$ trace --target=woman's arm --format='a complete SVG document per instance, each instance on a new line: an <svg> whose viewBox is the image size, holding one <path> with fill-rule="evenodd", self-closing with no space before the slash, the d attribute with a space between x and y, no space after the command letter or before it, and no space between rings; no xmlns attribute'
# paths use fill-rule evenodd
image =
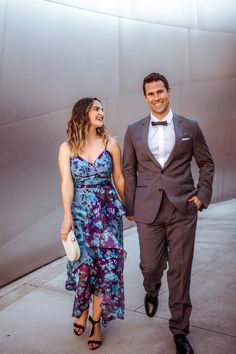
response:
<svg viewBox="0 0 236 354"><path fill-rule="evenodd" d="M123 164L123 168L125 183L125 202L127 217L130 220L134 220L134 205L135 197L137 182L137 160L136 151L131 136L130 127L128 127L124 139Z"/></svg>
<svg viewBox="0 0 236 354"><path fill-rule="evenodd" d="M113 172L112 170L113 181L116 189L123 203L124 203L124 179L122 171L121 162L121 150L119 145L117 141L113 138L109 141L108 146L108 150L111 154L113 159Z"/></svg>
<svg viewBox="0 0 236 354"><path fill-rule="evenodd" d="M71 211L71 207L73 199L74 192L74 188L70 168L70 151L68 143L65 142L61 144L58 157L59 169L62 181L61 185L62 201L63 206L64 210L64 219L61 228L61 239L66 240L69 232L73 227L73 221Z"/></svg>

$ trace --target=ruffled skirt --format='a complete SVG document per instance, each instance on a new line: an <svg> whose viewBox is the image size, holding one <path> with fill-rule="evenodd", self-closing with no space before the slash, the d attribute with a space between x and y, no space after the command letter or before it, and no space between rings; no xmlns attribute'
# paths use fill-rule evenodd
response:
<svg viewBox="0 0 236 354"><path fill-rule="evenodd" d="M105 328L110 320L117 318L124 319L124 288L123 277L124 261L126 257L126 253L123 248L123 232L122 217L125 213L124 207L119 199L113 186L109 183L108 185L86 186L76 189L72 207L72 212L76 236L81 249L81 256L79 260L75 262L68 261L67 268L67 272L68 278L66 282L66 289L75 291L75 298L72 317L80 317L83 310L87 308L91 300L93 294L97 296L103 297L102 305L102 323Z"/></svg>

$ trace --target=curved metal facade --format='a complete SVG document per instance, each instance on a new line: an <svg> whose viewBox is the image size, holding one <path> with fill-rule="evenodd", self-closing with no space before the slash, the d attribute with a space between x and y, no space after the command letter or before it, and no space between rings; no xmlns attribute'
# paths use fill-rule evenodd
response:
<svg viewBox="0 0 236 354"><path fill-rule="evenodd" d="M58 237L62 214L60 203L60 184L57 166L57 153L59 145L65 138L66 125L72 105L80 97L90 95L102 98L105 110L107 123L113 135L117 136L121 144L127 124L144 116L148 111L141 92L142 79L150 71L159 71L166 75L172 87L172 109L181 114L198 120L205 134L216 164L213 202L236 197L235 175L236 169L236 141L233 136L236 129L236 0L227 1L227 6L218 0L181 0L177 1L137 0L91 1L1 0L0 5L0 177L1 196L0 213L0 286L5 284L65 254Z"/></svg>

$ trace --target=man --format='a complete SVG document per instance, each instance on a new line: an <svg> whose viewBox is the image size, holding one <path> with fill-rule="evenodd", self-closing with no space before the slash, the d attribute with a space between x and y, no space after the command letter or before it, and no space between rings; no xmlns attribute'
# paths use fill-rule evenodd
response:
<svg viewBox="0 0 236 354"><path fill-rule="evenodd" d="M192 261L198 211L208 207L212 193L212 186L214 171L214 164L202 132L196 121L187 119L172 112L169 106L170 88L167 80L162 74L152 73L144 78L143 85L144 97L151 111L148 116L129 126L126 132L124 143L124 172L126 189L125 197L128 219L136 222L139 236L140 252L140 266L144 279L144 287L146 291L144 302L146 314L151 318L155 315L158 305L158 293L161 286L161 279L168 260L167 276L169 291L169 305L171 316L169 327L174 336L177 353L182 354L192 354L193 350L186 337L189 332L189 320L192 306L189 293ZM195 188L191 170L191 162L193 156L199 169L199 179Z"/></svg>

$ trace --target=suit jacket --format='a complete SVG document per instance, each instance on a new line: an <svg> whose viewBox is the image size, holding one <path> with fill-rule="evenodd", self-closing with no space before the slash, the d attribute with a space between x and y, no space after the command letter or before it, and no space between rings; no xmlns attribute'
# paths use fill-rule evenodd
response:
<svg viewBox="0 0 236 354"><path fill-rule="evenodd" d="M165 192L172 203L179 211L183 213L187 212L190 206L188 199L195 194L203 203L203 208L207 208L211 200L214 169L214 164L203 134L196 121L190 120L181 116L174 114L173 119L176 141L168 159L163 168L156 160L149 148L147 144L150 115L133 124L128 126L125 136L124 144L123 165L123 169L125 180L125 200L127 211L127 215L134 215L136 222L152 223L156 217L160 206L163 190ZM194 182L191 170L191 162L193 156L199 169L199 178L197 186L194 186Z"/></svg>

